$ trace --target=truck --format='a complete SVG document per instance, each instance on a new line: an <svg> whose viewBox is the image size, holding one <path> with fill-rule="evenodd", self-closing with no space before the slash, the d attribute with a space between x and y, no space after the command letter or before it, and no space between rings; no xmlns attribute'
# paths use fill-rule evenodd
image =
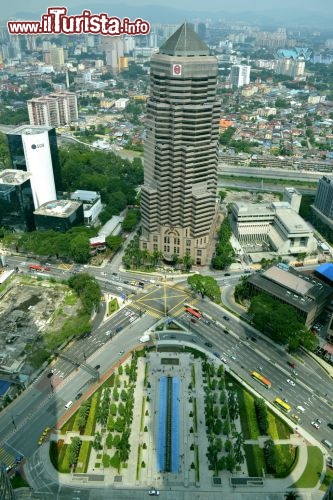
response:
<svg viewBox="0 0 333 500"><path fill-rule="evenodd" d="M147 334L139 338L140 343L145 343L150 341L150 336L151 335Z"/></svg>

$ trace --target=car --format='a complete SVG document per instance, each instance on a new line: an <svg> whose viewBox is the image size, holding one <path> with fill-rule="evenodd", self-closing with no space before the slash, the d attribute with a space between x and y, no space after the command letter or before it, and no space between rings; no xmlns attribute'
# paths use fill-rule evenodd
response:
<svg viewBox="0 0 333 500"><path fill-rule="evenodd" d="M117 290L122 291L123 289L123 288L119 286L118 285Z"/></svg>
<svg viewBox="0 0 333 500"><path fill-rule="evenodd" d="M193 318L192 317L190 321L193 323L196 323L196 319Z"/></svg>
<svg viewBox="0 0 333 500"><path fill-rule="evenodd" d="M257 342L257 338L252 336L251 339L251 341L256 342Z"/></svg>
<svg viewBox="0 0 333 500"><path fill-rule="evenodd" d="M107 330L105 333L105 335L110 336L112 332L111 330Z"/></svg>
<svg viewBox="0 0 333 500"><path fill-rule="evenodd" d="M205 324L210 325L211 322L209 320L205 319L203 320Z"/></svg>
<svg viewBox="0 0 333 500"><path fill-rule="evenodd" d="M296 368L296 364L295 363L291 361L287 361L287 364L293 368L293 369Z"/></svg>
<svg viewBox="0 0 333 500"><path fill-rule="evenodd" d="M286 403L288 403L288 400L286 398L282 398L282 400Z"/></svg>
<svg viewBox="0 0 333 500"><path fill-rule="evenodd" d="M327 426L331 429L333 429L333 423L328 423Z"/></svg>
<svg viewBox="0 0 333 500"><path fill-rule="evenodd" d="M197 343L197 341L193 338L191 338L191 340L193 343Z"/></svg>
<svg viewBox="0 0 333 500"><path fill-rule="evenodd" d="M153 496L158 496L160 495L160 491L155 489L152 489L148 491L148 495Z"/></svg>
<svg viewBox="0 0 333 500"><path fill-rule="evenodd" d="M225 329L222 331L226 334L229 334L229 331L226 329Z"/></svg>
<svg viewBox="0 0 333 500"><path fill-rule="evenodd" d="M118 355L119 354L120 355L124 354L124 352L123 350L119 351Z"/></svg>
<svg viewBox="0 0 333 500"><path fill-rule="evenodd" d="M316 421L318 424L322 424L322 420L318 418L317 417Z"/></svg>
<svg viewBox="0 0 333 500"><path fill-rule="evenodd" d="M96 370L100 369L100 365L98 364L94 367Z"/></svg>
<svg viewBox="0 0 333 500"><path fill-rule="evenodd" d="M292 373L294 376L298 376L298 372L295 372L297 371L293 369L292 372Z"/></svg>
<svg viewBox="0 0 333 500"><path fill-rule="evenodd" d="M299 405L298 407L297 405L297 409L302 412L304 413L306 411L304 407Z"/></svg>
<svg viewBox="0 0 333 500"><path fill-rule="evenodd" d="M320 425L317 423L319 422L313 421L312 420L311 425L317 429L320 429Z"/></svg>
<svg viewBox="0 0 333 500"><path fill-rule="evenodd" d="M224 273L224 276L230 276L230 273Z"/></svg>
<svg viewBox="0 0 333 500"><path fill-rule="evenodd" d="M82 397L83 394L80 392L76 395L75 399L78 400Z"/></svg>
<svg viewBox="0 0 333 500"><path fill-rule="evenodd" d="M224 315L223 318L225 321L230 321L230 318Z"/></svg>
<svg viewBox="0 0 333 500"><path fill-rule="evenodd" d="M123 327L121 326L117 326L115 332L116 330L116 334L117 333L121 331Z"/></svg>
<svg viewBox="0 0 333 500"><path fill-rule="evenodd" d="M300 421L300 417L298 415L294 414L290 416L292 417L292 418L298 422Z"/></svg>
<svg viewBox="0 0 333 500"><path fill-rule="evenodd" d="M258 366L258 371L263 371L263 366Z"/></svg>
<svg viewBox="0 0 333 500"><path fill-rule="evenodd" d="M291 386L295 387L295 385L296 385L294 381L290 379L287 379L287 384L288 382Z"/></svg>
<svg viewBox="0 0 333 500"><path fill-rule="evenodd" d="M53 375L53 371L51 371L47 374L47 378L51 378Z"/></svg>
<svg viewBox="0 0 333 500"><path fill-rule="evenodd" d="M112 272L113 277L114 276L117 276L117 273L116 272Z"/></svg>
<svg viewBox="0 0 333 500"><path fill-rule="evenodd" d="M235 361L237 360L236 356L232 355L230 355L230 358Z"/></svg>
<svg viewBox="0 0 333 500"><path fill-rule="evenodd" d="M227 364L227 362L226 358L225 358L221 356L220 359L223 363Z"/></svg>
<svg viewBox="0 0 333 500"><path fill-rule="evenodd" d="M213 352L213 355L217 357L218 358L220 358L220 354L217 352Z"/></svg>
<svg viewBox="0 0 333 500"><path fill-rule="evenodd" d="M209 342L205 342L205 345L210 348L214 346Z"/></svg>

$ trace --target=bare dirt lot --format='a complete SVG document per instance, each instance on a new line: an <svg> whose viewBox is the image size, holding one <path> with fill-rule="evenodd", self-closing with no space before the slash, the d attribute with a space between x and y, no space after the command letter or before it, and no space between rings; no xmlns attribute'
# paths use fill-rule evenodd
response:
<svg viewBox="0 0 333 500"><path fill-rule="evenodd" d="M66 286L33 277L15 277L1 294L0 303L0 368L10 372L17 371L28 375L32 369L29 363L29 354L38 349L44 334L50 331L59 329L66 318L76 312L76 298Z"/></svg>

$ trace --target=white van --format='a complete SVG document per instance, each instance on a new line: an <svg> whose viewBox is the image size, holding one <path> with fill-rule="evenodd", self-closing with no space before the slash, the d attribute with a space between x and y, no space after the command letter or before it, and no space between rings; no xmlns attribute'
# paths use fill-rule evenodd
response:
<svg viewBox="0 0 333 500"><path fill-rule="evenodd" d="M302 406L297 406L297 409L302 412L305 412L306 411L304 407Z"/></svg>
<svg viewBox="0 0 333 500"><path fill-rule="evenodd" d="M66 409L68 409L72 406L73 402L74 401L69 401L65 406Z"/></svg>

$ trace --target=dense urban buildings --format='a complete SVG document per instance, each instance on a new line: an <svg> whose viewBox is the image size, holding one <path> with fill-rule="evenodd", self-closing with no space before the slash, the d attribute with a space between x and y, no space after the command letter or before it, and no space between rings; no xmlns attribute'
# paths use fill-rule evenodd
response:
<svg viewBox="0 0 333 500"><path fill-rule="evenodd" d="M53 93L40 97L31 99L27 101L29 118L30 125L40 125L44 126L57 127L70 124L78 121L78 102L76 93L72 92L59 92L57 93Z"/></svg>
<svg viewBox="0 0 333 500"><path fill-rule="evenodd" d="M50 127L28 126L22 126L13 130L7 134L10 154L12 165L14 169L23 170L31 173L31 184L35 209L47 202L57 198L57 191L61 191L60 170L56 137L54 128Z"/></svg>
<svg viewBox="0 0 333 500"><path fill-rule="evenodd" d="M218 143L218 124L220 116L220 104L216 95L217 71L217 60L189 25L185 23L160 47L159 53L153 55L151 59L151 84L150 97L147 104L147 133L144 156L144 185L141 192L142 227L141 248L154 252L162 252L164 258L172 260L173 256L182 257L188 254L197 265L206 264L209 258L209 247L214 219L216 214L217 155Z"/></svg>

